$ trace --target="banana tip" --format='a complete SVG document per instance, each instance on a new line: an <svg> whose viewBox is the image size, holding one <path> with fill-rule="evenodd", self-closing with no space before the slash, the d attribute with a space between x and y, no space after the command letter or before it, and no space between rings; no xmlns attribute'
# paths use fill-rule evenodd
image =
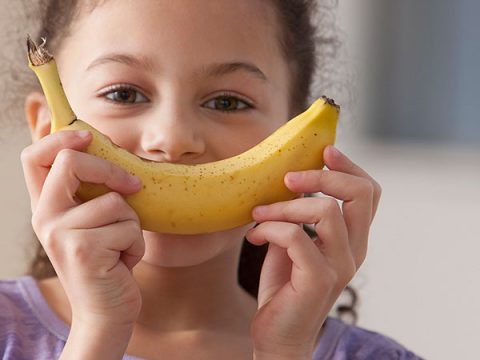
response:
<svg viewBox="0 0 480 360"><path fill-rule="evenodd" d="M49 53L46 47L46 39L42 37L42 43L38 45L34 41L28 33L27 38L27 52L28 58L30 62L33 66L40 66L45 64L52 60L53 56Z"/></svg>
<svg viewBox="0 0 480 360"><path fill-rule="evenodd" d="M335 100L324 95L321 98L328 104L335 107L337 110L338 111L340 110L340 106L339 105L335 103Z"/></svg>

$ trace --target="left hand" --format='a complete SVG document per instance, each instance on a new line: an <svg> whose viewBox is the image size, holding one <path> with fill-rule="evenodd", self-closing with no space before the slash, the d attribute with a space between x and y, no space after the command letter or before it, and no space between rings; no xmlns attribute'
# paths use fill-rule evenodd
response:
<svg viewBox="0 0 480 360"><path fill-rule="evenodd" d="M381 187L366 172L333 147L329 145L324 152L325 163L329 170L313 170L286 174L285 182L290 190L298 194L321 192L328 197L300 197L292 200L255 208L253 212L254 219L259 225L246 233L249 242L258 245L270 243L261 273L258 297L258 310L252 323L251 331L256 359L265 358L311 359L321 327L338 297L352 278L366 257L369 230L380 199ZM302 224L314 224L318 238L315 242L303 231Z"/></svg>

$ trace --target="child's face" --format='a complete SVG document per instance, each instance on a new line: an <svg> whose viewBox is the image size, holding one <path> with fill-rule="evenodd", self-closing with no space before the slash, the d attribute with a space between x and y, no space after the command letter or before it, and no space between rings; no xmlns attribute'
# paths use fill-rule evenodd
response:
<svg viewBox="0 0 480 360"><path fill-rule="evenodd" d="M73 24L70 36L64 40L56 56L62 80L68 97L77 116L110 137L115 143L142 157L154 160L190 164L209 162L236 155L255 145L288 120L289 114L289 70L280 49L277 23L270 2L254 0L197 1L193 0L157 1L150 0L110 1L94 9L91 13L86 12ZM228 236L241 238L246 227L228 232Z"/></svg>

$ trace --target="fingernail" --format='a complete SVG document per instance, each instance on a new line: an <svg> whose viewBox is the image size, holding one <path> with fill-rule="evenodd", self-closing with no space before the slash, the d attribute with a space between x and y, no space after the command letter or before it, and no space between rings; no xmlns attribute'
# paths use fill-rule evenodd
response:
<svg viewBox="0 0 480 360"><path fill-rule="evenodd" d="M128 181L129 181L131 185L138 186L142 183L141 179L138 177L134 175L129 175Z"/></svg>
<svg viewBox="0 0 480 360"><path fill-rule="evenodd" d="M260 216L266 213L266 209L267 211L266 206L256 206L253 211L253 215L256 216Z"/></svg>
<svg viewBox="0 0 480 360"><path fill-rule="evenodd" d="M341 152L334 146L331 146L331 151L333 156L337 157L341 156Z"/></svg>
<svg viewBox="0 0 480 360"><path fill-rule="evenodd" d="M303 174L300 172L289 172L288 174L287 172L286 178L288 182L296 182L300 180L302 178Z"/></svg>
<svg viewBox="0 0 480 360"><path fill-rule="evenodd" d="M79 130L81 131L77 131L77 136L81 139L85 139L90 136L90 131L86 130Z"/></svg>

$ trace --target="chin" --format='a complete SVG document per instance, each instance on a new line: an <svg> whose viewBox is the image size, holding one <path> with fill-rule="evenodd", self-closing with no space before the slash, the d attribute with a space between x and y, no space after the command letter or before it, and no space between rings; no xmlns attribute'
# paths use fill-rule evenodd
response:
<svg viewBox="0 0 480 360"><path fill-rule="evenodd" d="M243 238L247 230L253 226L253 223L225 231L207 234L184 235L180 234L167 234L144 231L143 233L146 247L145 254L142 260L152 265L164 267L183 267L196 266L222 256L232 256L233 251L238 258Z"/></svg>

